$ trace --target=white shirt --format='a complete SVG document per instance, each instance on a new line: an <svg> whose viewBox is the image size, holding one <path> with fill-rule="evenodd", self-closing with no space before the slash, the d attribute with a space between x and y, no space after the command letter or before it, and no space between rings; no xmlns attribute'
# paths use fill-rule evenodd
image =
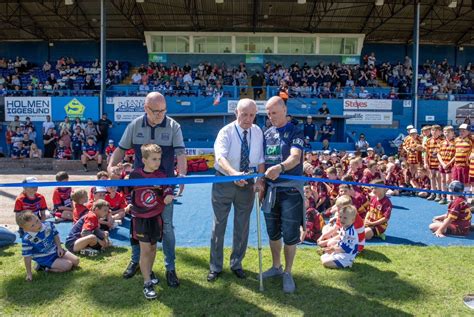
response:
<svg viewBox="0 0 474 317"><path fill-rule="evenodd" d="M225 158L236 171L240 171L240 166L241 146L243 138L243 130L235 121L221 128L214 143L214 151L215 159L214 168L221 173L226 174L223 169L220 168L218 162L221 157ZM247 140L250 149L250 153L249 157L250 161L249 167L256 167L260 164L264 163L263 134L262 130L257 125L253 124L249 130L248 128Z"/></svg>
<svg viewBox="0 0 474 317"><path fill-rule="evenodd" d="M46 133L47 132L49 128L53 128L54 130L55 126L54 122L49 121L51 122L44 121L42 125L44 133Z"/></svg>

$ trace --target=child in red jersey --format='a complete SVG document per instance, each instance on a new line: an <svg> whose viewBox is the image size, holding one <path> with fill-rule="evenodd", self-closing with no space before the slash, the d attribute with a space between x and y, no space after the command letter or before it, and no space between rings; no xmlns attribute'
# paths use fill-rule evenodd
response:
<svg viewBox="0 0 474 317"><path fill-rule="evenodd" d="M114 222L111 211L109 209L109 211L105 217L103 217L99 218L100 228L101 230L108 231L115 229L118 224ZM99 200L105 200L106 195L108 192L106 188L102 186L96 186L98 187L94 187L93 198L93 199L88 202L86 206L90 211L94 203L95 202Z"/></svg>
<svg viewBox="0 0 474 317"><path fill-rule="evenodd" d="M30 211L38 217L41 221L45 221L46 219L47 204L44 196L38 193L38 187L24 187L22 192L17 198L15 202L14 212L15 212L16 220L21 213L26 211ZM38 181L36 177L28 177L22 181L24 183L37 183Z"/></svg>
<svg viewBox="0 0 474 317"><path fill-rule="evenodd" d="M447 191L447 187L451 182L451 173L452 167L454 163L455 157L455 151L456 151L454 142L455 136L454 127L450 126L443 127L444 139L441 143L439 151L437 155L439 162L439 170L441 177L441 188L443 191ZM448 204L448 197L445 195L443 195L440 204ZM474 162L472 159L471 162Z"/></svg>
<svg viewBox="0 0 474 317"><path fill-rule="evenodd" d="M56 187L54 190L52 199L53 201L53 208L54 214L56 221L73 220L73 208L72 204L71 195L72 190L71 187ZM69 179L69 175L63 171L56 174L56 181L61 182L67 182Z"/></svg>
<svg viewBox="0 0 474 317"><path fill-rule="evenodd" d="M75 253L87 248L91 248L97 250L104 249L111 245L108 237L108 233L100 230L99 218L106 216L109 210L109 204L105 201L100 199L95 202L90 211L89 211L78 220L73 226L66 239L65 246L70 252Z"/></svg>
<svg viewBox="0 0 474 317"><path fill-rule="evenodd" d="M460 235L469 235L471 224L471 217L472 219L470 208L465 197L459 194L449 205L447 214L441 215L433 218L433 223L429 227L437 237L445 237L445 234ZM449 184L449 191L457 193L462 193L464 190L464 185L458 181L454 181Z"/></svg>
<svg viewBox="0 0 474 317"><path fill-rule="evenodd" d="M375 236L385 240L385 236L384 232L386 231L391 214L392 204L390 200L386 195L387 189L378 187L373 187L373 196L370 201L370 206L364 221L365 227L365 235L367 240L371 239ZM371 184L383 185L383 181L379 180L375 180Z"/></svg>
<svg viewBox="0 0 474 317"><path fill-rule="evenodd" d="M300 240L309 242L316 243L318 238L321 236L322 232L325 222L322 216L316 209L312 208L307 208L306 213L306 221L305 230L301 230L301 235Z"/></svg>
<svg viewBox="0 0 474 317"><path fill-rule="evenodd" d="M138 186L133 188L132 195L132 205L131 240L135 245L138 240L140 247L140 267L144 281L143 293L146 299L155 299L157 296L151 276L156 254L156 243L162 241L163 227L163 223L161 215L166 205L173 202L173 190L171 186ZM166 178L165 174L159 170L161 163L162 150L157 144L146 144L141 146L142 160L145 167L134 169L130 175L129 179L154 178Z"/></svg>
<svg viewBox="0 0 474 317"><path fill-rule="evenodd" d="M425 168L421 167L419 167L417 171L417 175L411 180L411 184L413 188L423 189L427 189L427 190L431 189L431 184L428 172ZM425 198L430 197L429 196L428 192L418 192L418 196L422 198Z"/></svg>
<svg viewBox="0 0 474 317"><path fill-rule="evenodd" d="M122 220L125 216L126 212L125 210L127 206L127 203L122 193L117 192L117 187L113 186L109 187L106 187L107 191L106 195L105 196L105 200L109 203L112 216L113 220Z"/></svg>
<svg viewBox="0 0 474 317"><path fill-rule="evenodd" d="M112 155L116 148L112 139L110 139L108 143L108 145L105 150L106 158L106 160L107 164L108 164Z"/></svg>
<svg viewBox="0 0 474 317"><path fill-rule="evenodd" d="M73 223L76 223L80 218L86 214L90 210L86 207L87 201L88 203L87 191L84 189L79 189L74 192L71 196L71 198L74 204L73 205Z"/></svg>
<svg viewBox="0 0 474 317"><path fill-rule="evenodd" d="M133 164L135 159L135 150L132 148L128 150L126 150L124 158L124 162L130 163Z"/></svg>

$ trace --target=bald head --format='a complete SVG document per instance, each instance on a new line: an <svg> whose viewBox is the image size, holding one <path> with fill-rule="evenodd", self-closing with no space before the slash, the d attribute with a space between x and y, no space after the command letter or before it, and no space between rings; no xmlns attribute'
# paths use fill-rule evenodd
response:
<svg viewBox="0 0 474 317"><path fill-rule="evenodd" d="M166 102L165 98L161 93L157 92L151 92L146 96L145 100L144 109L146 113L148 122L150 125L154 126L162 123L165 118L166 114Z"/></svg>
<svg viewBox="0 0 474 317"><path fill-rule="evenodd" d="M166 108L166 103L165 98L161 93L157 92L151 92L146 96L145 101L145 106L149 105L164 104Z"/></svg>
<svg viewBox="0 0 474 317"><path fill-rule="evenodd" d="M285 126L287 123L286 116L287 112L287 108L282 98L278 97L279 96L274 96L267 101L266 105L266 109L267 115L271 122L273 126L277 127L278 128Z"/></svg>
<svg viewBox="0 0 474 317"><path fill-rule="evenodd" d="M239 101L237 105L236 112L237 122L240 127L245 130L251 128L252 125L255 119L257 111L257 107L255 101L251 99L247 98L246 98L239 100Z"/></svg>

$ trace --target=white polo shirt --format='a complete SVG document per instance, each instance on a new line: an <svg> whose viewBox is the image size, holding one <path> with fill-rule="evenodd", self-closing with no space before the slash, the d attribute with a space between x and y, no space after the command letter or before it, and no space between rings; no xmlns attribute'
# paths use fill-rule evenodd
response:
<svg viewBox="0 0 474 317"><path fill-rule="evenodd" d="M225 126L219 131L214 144L215 163L214 165L215 169L223 174L227 174L220 168L218 162L221 157L225 158L236 171L240 171L240 165L241 147L244 134L244 130L238 125L237 120ZM253 124L251 128L247 130L247 140L250 150L249 158L250 162L249 167L256 167L260 164L264 163L263 132L257 125Z"/></svg>

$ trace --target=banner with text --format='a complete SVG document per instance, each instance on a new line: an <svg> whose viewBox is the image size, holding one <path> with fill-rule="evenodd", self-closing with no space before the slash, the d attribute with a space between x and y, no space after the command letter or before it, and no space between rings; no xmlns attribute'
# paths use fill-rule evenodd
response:
<svg viewBox="0 0 474 317"><path fill-rule="evenodd" d="M448 104L448 120L450 120L452 125L459 125L465 122L465 120L469 118L471 122L474 120L474 101L449 101Z"/></svg>
<svg viewBox="0 0 474 317"><path fill-rule="evenodd" d="M5 121L13 121L15 116L19 116L21 121L24 121L26 117L30 117L31 121L35 121L39 122L46 121L46 115L52 115L52 101L51 97L5 97L4 101L5 117Z"/></svg>
<svg viewBox="0 0 474 317"><path fill-rule="evenodd" d="M393 112L379 112L357 111L344 111L344 116L350 116L346 120L346 124L358 124L379 125L391 125L393 122Z"/></svg>
<svg viewBox="0 0 474 317"><path fill-rule="evenodd" d="M142 115L145 113L144 109L144 105L145 97L113 97L114 113L114 121L119 122L129 122Z"/></svg>
<svg viewBox="0 0 474 317"><path fill-rule="evenodd" d="M265 106L267 101L265 100L258 100L260 101L256 101L257 107L257 113L260 114L266 114ZM235 113L235 111L237 107L238 100L228 100L228 108L227 112L230 113Z"/></svg>
<svg viewBox="0 0 474 317"><path fill-rule="evenodd" d="M345 110L379 110L392 111L392 100L387 100L381 99L379 100L375 99L344 99L343 108Z"/></svg>

